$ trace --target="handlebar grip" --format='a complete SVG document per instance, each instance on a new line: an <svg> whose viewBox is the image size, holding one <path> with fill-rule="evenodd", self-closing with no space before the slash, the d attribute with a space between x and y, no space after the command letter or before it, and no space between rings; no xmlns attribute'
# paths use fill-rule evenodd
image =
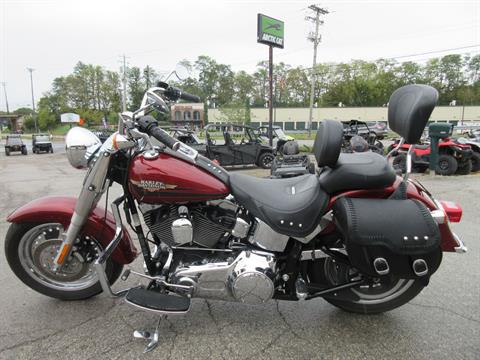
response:
<svg viewBox="0 0 480 360"><path fill-rule="evenodd" d="M174 150L175 144L179 142L162 129L158 127L158 122L151 116L143 116L137 120L138 126L141 131L153 137L168 147Z"/></svg>
<svg viewBox="0 0 480 360"><path fill-rule="evenodd" d="M158 127L154 127L150 132L150 135L168 147L175 150L175 144L179 143L179 141L171 136L166 132L162 129Z"/></svg>
<svg viewBox="0 0 480 360"><path fill-rule="evenodd" d="M168 86L165 91L164 94L169 98L173 100L177 100L179 99L191 102L195 102L197 103L201 102L201 100L198 96L185 92L178 88L172 86Z"/></svg>
<svg viewBox="0 0 480 360"><path fill-rule="evenodd" d="M179 98L183 100L191 102L200 103L201 101L200 97L199 97L195 95L191 94L181 91L180 90L180 94Z"/></svg>

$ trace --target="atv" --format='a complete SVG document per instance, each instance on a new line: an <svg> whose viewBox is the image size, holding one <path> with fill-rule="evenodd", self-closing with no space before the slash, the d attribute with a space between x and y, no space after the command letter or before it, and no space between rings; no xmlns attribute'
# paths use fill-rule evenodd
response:
<svg viewBox="0 0 480 360"><path fill-rule="evenodd" d="M291 142L296 140L292 136L286 135L281 127L276 125L272 127L272 142L274 147L278 153L283 153L283 148L286 143L290 141ZM261 139L264 144L269 144L269 135L268 137L269 126L259 126L257 136Z"/></svg>
<svg viewBox="0 0 480 360"><path fill-rule="evenodd" d="M465 134L468 136L459 138L456 141L460 144L469 145L473 151L471 159L472 165L472 172L476 172L480 171L480 130L475 130Z"/></svg>
<svg viewBox="0 0 480 360"><path fill-rule="evenodd" d="M11 135L7 135L6 139L5 150L5 156L10 156L11 151L15 152L16 151L21 152L22 155L27 155L27 148L25 144L23 142L20 134L9 134Z"/></svg>
<svg viewBox="0 0 480 360"><path fill-rule="evenodd" d="M263 144L257 133L257 129L249 126L238 124L209 124L204 128L206 141L205 153L200 149L196 147L197 151L212 160L217 160L219 164L223 166L246 165L256 165L265 169L270 169L275 157L275 149L267 145ZM220 132L223 136L223 142L217 144L211 133Z"/></svg>
<svg viewBox="0 0 480 360"><path fill-rule="evenodd" d="M375 132L370 129L367 123L359 120L352 120L348 121L342 121L343 129L343 135L342 152L348 153L359 152L352 148L352 139L360 137L364 139L368 145L368 150L375 152L382 155L384 154L384 146L380 139Z"/></svg>
<svg viewBox="0 0 480 360"><path fill-rule="evenodd" d="M39 133L37 134L33 134L32 137L32 149L33 153L39 154L42 151L53 153L53 148L52 143L50 139L50 135L48 134L43 133Z"/></svg>
<svg viewBox="0 0 480 360"><path fill-rule="evenodd" d="M287 178L312 173L310 174L315 174L315 164L310 160L310 156L307 154L300 154L299 151L298 143L294 141L287 141L284 145L281 152L277 152L277 155L274 160L271 169L271 178Z"/></svg>
<svg viewBox="0 0 480 360"><path fill-rule="evenodd" d="M443 175L447 176L456 174L463 175L469 174L472 170L472 162L471 160L473 152L470 145L462 144L450 138L446 138L439 141L439 152L438 161L434 172L439 175ZM417 172L423 172L429 168L430 155L431 151L430 144L426 143L414 146L412 154L412 162L413 170ZM406 171L407 153L411 144L404 144L394 153L393 167L404 172ZM400 141L395 139L393 144L389 146L389 151L394 149Z"/></svg>

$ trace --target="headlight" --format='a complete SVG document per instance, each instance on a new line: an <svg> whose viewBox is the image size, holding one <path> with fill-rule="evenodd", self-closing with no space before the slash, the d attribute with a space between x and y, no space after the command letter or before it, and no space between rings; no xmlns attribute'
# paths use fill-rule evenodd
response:
<svg viewBox="0 0 480 360"><path fill-rule="evenodd" d="M89 130L79 127L75 127L70 129L66 136L65 143L66 141L66 149L67 157L71 165L75 168L80 169L88 167L88 161L91 157L98 149L102 144L99 138Z"/></svg>

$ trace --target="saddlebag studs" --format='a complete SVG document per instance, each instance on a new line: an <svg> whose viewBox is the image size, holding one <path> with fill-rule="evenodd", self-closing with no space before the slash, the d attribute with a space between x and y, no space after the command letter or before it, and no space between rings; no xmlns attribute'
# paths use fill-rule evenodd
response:
<svg viewBox="0 0 480 360"><path fill-rule="evenodd" d="M428 266L424 259L417 259L413 262L412 266L413 270L416 275L420 277L425 275L428 274Z"/></svg>
<svg viewBox="0 0 480 360"><path fill-rule="evenodd" d="M377 274L382 275L387 275L390 271L390 269L387 260L383 258L376 258L373 263L373 265Z"/></svg>

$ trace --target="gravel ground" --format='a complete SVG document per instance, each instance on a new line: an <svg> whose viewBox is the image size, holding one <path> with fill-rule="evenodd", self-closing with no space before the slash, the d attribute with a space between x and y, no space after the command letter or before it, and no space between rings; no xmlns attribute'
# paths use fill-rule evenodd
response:
<svg viewBox="0 0 480 360"><path fill-rule="evenodd" d="M270 359L274 358L295 359L480 359L480 267L479 220L480 175L457 177L434 177L415 175L439 198L456 201L464 207L464 216L461 224L454 224L454 229L467 243L470 251L466 254L446 254L440 269L432 278L429 286L413 301L398 309L381 315L365 316L346 313L320 299L304 302L281 302L271 301L264 305L254 306L218 301L193 300L191 310L186 316L170 317L160 324L161 336L159 347L151 354L141 355L145 342L132 339L132 330L155 324L156 320L152 315L132 308L122 301L99 296L87 301L65 302L54 300L41 295L24 286L13 274L6 263L2 246L0 250L0 276L2 284L0 315L3 324L0 330L0 359L39 359L54 358L83 359L144 359ZM64 153L52 154L0 157L0 212L0 239L4 239L8 226L4 219L15 208L37 197L48 195L77 195L85 173L68 166ZM252 169L235 170L259 176L266 175L265 171ZM137 259L133 267L141 269L141 261ZM113 197L120 189L113 189ZM118 288L126 285L120 281Z"/></svg>

